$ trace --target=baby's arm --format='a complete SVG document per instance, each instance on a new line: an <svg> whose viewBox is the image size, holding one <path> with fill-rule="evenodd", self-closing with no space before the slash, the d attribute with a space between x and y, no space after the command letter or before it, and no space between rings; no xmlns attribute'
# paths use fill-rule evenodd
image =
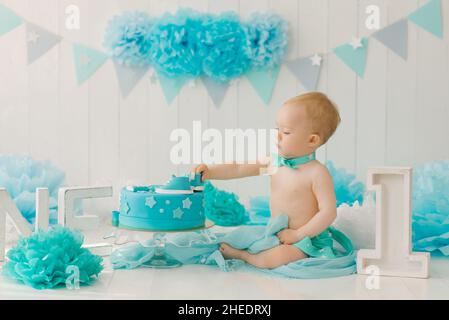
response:
<svg viewBox="0 0 449 320"><path fill-rule="evenodd" d="M312 188L317 200L319 211L310 221L298 230L298 237L301 239L305 237L313 237L318 235L329 227L337 217L336 198L332 178L328 170L325 166L320 166L312 184Z"/></svg>
<svg viewBox="0 0 449 320"><path fill-rule="evenodd" d="M240 178L260 175L268 166L270 163L270 157L258 159L254 164L245 163L241 164L237 163L210 165L201 164L192 170L197 173L203 172L203 180L212 179L219 180L223 180Z"/></svg>

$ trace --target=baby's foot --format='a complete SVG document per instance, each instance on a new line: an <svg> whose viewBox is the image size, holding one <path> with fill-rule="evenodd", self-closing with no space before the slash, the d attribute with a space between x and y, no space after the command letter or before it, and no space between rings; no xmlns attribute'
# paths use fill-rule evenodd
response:
<svg viewBox="0 0 449 320"><path fill-rule="evenodd" d="M243 259L245 252L246 251L242 250L236 249L225 243L222 243L220 246L220 251L226 259L239 259L243 260Z"/></svg>

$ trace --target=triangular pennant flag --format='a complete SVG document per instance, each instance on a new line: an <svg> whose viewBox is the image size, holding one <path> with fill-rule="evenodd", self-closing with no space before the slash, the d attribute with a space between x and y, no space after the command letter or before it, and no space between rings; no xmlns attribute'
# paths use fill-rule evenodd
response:
<svg viewBox="0 0 449 320"><path fill-rule="evenodd" d="M26 38L27 44L28 64L31 64L47 52L62 40L62 37L46 30L34 24L26 22Z"/></svg>
<svg viewBox="0 0 449 320"><path fill-rule="evenodd" d="M259 71L253 70L246 74L246 78L250 81L251 84L265 104L268 105L271 99L272 95L280 70L280 66L277 66L272 69L265 71Z"/></svg>
<svg viewBox="0 0 449 320"><path fill-rule="evenodd" d="M333 52L352 70L360 77L363 78L365 70L366 65L366 61L368 42L368 38L362 38L360 41L361 47L357 47L353 44L347 43L349 44L344 44L333 49Z"/></svg>
<svg viewBox="0 0 449 320"><path fill-rule="evenodd" d="M171 104L182 88L186 83L190 79L186 77L182 77L170 78L158 72L157 76L166 100L169 105Z"/></svg>
<svg viewBox="0 0 449 320"><path fill-rule="evenodd" d="M442 15L441 10L441 0L430 0L427 4L421 7L412 13L408 15L409 20L413 22L427 31L442 39L443 37Z"/></svg>
<svg viewBox="0 0 449 320"><path fill-rule="evenodd" d="M114 64L119 83L119 85L123 98L126 98L131 92L137 84L143 77L148 70L148 67L131 67L125 66L114 60Z"/></svg>
<svg viewBox="0 0 449 320"><path fill-rule="evenodd" d="M406 19L402 19L397 22L378 31L373 34L373 37L380 41L382 43L405 60L407 59L408 53L408 23Z"/></svg>
<svg viewBox="0 0 449 320"><path fill-rule="evenodd" d="M215 107L219 107L221 104L223 100L225 95L229 88L229 83L224 83L216 81L211 78L206 76L202 76L202 81L205 86L205 87L215 106Z"/></svg>
<svg viewBox="0 0 449 320"><path fill-rule="evenodd" d="M9 9L1 4L0 5L0 36L12 30L22 24L22 19Z"/></svg>
<svg viewBox="0 0 449 320"><path fill-rule="evenodd" d="M287 67L296 77L302 84L304 88L308 91L315 91L316 89L319 78L321 67L321 58L317 55L297 59L286 63ZM315 64L314 60L317 56L319 59Z"/></svg>
<svg viewBox="0 0 449 320"><path fill-rule="evenodd" d="M73 49L75 64L76 71L78 83L80 85L88 79L104 64L109 57L105 53L92 49L80 44L73 44Z"/></svg>

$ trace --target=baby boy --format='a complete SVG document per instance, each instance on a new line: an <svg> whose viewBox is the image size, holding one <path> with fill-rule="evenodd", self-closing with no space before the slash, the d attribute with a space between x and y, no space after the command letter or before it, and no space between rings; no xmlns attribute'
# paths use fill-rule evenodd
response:
<svg viewBox="0 0 449 320"><path fill-rule="evenodd" d="M263 172L268 172L271 178L270 210L272 218L280 214L286 214L288 218L288 227L277 234L280 242L279 246L254 254L244 250L238 250L225 243L221 243L220 250L226 259L240 259L257 267L272 269L308 257L324 257L333 255L332 235L328 228L336 218L336 198L332 178L326 166L315 159L315 150L326 143L336 130L341 120L336 106L325 94L314 92L291 98L278 110L276 122L278 152L264 159L260 159L254 164L229 164L211 165L201 164L192 170L197 173L202 173L203 180L210 179L233 179L259 175Z"/></svg>

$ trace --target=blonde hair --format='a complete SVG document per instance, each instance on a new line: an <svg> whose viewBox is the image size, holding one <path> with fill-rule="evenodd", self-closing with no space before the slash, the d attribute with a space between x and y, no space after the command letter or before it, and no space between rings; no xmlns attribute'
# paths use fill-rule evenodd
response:
<svg viewBox="0 0 449 320"><path fill-rule="evenodd" d="M297 105L303 105L306 109L307 116L311 122L311 129L321 137L321 145L325 144L335 132L341 120L338 108L325 94L318 92L311 92L309 93L303 94L290 99L285 103Z"/></svg>

